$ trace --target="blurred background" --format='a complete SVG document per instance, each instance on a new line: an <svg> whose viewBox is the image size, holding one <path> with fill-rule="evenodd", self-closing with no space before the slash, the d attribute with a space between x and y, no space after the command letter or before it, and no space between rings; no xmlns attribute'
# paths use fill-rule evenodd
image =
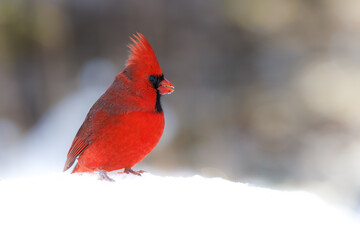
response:
<svg viewBox="0 0 360 240"><path fill-rule="evenodd" d="M113 81L115 75L123 69L128 53L129 36L137 31L144 34L153 47L166 77L176 86L176 92L162 99L166 116L166 127L164 136L156 150L134 169L147 169L153 173L167 175L189 175L198 174L208 177L219 177L266 187L291 190L300 189L315 192L327 200L360 211L360 1L316 0L309 1L289 0L207 0L164 0L142 1L118 0L0 0L0 178L16 177L51 172L61 172L72 140L91 106Z"/></svg>

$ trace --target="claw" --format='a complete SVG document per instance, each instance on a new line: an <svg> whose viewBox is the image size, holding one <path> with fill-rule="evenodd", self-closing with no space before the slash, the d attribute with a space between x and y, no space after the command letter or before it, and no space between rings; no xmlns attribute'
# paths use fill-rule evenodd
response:
<svg viewBox="0 0 360 240"><path fill-rule="evenodd" d="M121 173L132 174L136 175L141 176L141 174L147 172L143 170L135 171L130 168L124 168L124 171Z"/></svg>
<svg viewBox="0 0 360 240"><path fill-rule="evenodd" d="M99 180L105 180L110 182L114 182L116 181L108 176L106 171L104 170L100 170L98 171L99 173Z"/></svg>

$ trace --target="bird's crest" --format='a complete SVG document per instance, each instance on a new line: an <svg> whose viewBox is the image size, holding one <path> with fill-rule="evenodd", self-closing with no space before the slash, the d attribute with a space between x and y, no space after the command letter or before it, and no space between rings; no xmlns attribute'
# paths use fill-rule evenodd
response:
<svg viewBox="0 0 360 240"><path fill-rule="evenodd" d="M140 33L138 33L129 38L133 41L128 46L130 50L130 54L128 59L126 63L126 67L135 67L141 71L145 71L151 75L162 75L161 69L154 52L151 46L144 36Z"/></svg>

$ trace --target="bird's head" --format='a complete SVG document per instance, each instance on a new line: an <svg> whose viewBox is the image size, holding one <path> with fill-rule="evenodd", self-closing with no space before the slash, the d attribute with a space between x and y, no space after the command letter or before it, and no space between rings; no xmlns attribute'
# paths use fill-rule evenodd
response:
<svg viewBox="0 0 360 240"><path fill-rule="evenodd" d="M130 49L130 54L125 67L124 72L130 80L137 81L138 88L152 88L156 90L158 94L163 95L172 93L174 90L174 86L164 76L161 69L154 52L151 46L142 34L138 33L130 37L132 43L128 46Z"/></svg>

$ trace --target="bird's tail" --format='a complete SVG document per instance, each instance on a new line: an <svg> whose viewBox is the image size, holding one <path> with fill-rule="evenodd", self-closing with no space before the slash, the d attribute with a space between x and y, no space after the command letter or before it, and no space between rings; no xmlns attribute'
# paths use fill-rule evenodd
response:
<svg viewBox="0 0 360 240"><path fill-rule="evenodd" d="M95 170L92 170L83 166L77 162L76 165L73 170L72 173L87 172L92 172Z"/></svg>

